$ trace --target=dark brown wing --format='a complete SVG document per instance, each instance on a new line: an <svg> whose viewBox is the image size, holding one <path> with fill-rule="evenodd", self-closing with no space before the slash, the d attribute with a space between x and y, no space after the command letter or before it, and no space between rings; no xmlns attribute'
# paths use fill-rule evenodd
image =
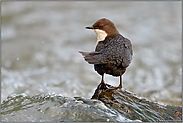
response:
<svg viewBox="0 0 183 123"><path fill-rule="evenodd" d="M130 40L129 41L126 37L124 40L124 55L122 59L122 66L124 67L128 67L132 60L133 51L132 50L132 46Z"/></svg>

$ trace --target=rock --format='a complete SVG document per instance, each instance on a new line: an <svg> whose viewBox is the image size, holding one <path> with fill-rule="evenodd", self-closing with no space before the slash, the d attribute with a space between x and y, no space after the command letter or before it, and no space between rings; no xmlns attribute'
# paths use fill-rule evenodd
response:
<svg viewBox="0 0 183 123"><path fill-rule="evenodd" d="M40 94L32 96L28 96L24 94L13 94L8 96L1 104L1 121L4 122L67 122L126 122L146 122L144 121L153 122L167 122L171 121L182 122L182 107L178 106L166 105L159 104L137 96L134 94L124 89L118 89L114 87L109 85L102 84L99 85L91 99L86 99L82 97L65 97L60 94L51 93L45 94Z"/></svg>
<svg viewBox="0 0 183 123"><path fill-rule="evenodd" d="M117 88L107 84L100 84L97 89L96 89L94 94L92 97L92 99L97 99L101 101L106 105L113 108L126 117L132 120L140 120L144 122L171 122L173 121L182 122L182 107L180 106L166 105L158 104L157 102L153 102L148 100L144 98L139 97L134 94L133 93L123 89Z"/></svg>

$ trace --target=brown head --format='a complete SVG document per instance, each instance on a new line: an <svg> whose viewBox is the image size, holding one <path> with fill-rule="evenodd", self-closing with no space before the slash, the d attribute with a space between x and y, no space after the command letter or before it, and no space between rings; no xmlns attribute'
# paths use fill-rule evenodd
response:
<svg viewBox="0 0 183 123"><path fill-rule="evenodd" d="M105 38L106 37L110 35L112 35L119 34L119 33L114 24L114 23L109 20L105 18L103 18L97 21L90 27L85 27L88 29L92 29L96 32L97 36L97 41L103 41Z"/></svg>

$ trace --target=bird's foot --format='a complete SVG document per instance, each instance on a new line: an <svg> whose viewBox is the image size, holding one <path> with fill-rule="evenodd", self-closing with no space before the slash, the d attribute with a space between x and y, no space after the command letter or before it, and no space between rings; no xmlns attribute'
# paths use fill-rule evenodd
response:
<svg viewBox="0 0 183 123"><path fill-rule="evenodd" d="M119 85L118 87L115 87L116 90L119 89L124 92L126 91L126 88L121 88L123 87Z"/></svg>
<svg viewBox="0 0 183 123"><path fill-rule="evenodd" d="M99 89L104 90L108 88L108 87L103 80L102 80L100 84L98 86Z"/></svg>
<svg viewBox="0 0 183 123"><path fill-rule="evenodd" d="M117 88L121 89L122 87L122 85L120 85L116 88L119 89Z"/></svg>
<svg viewBox="0 0 183 123"><path fill-rule="evenodd" d="M112 88L117 90L118 89L123 89L121 85L117 86L119 87L112 87Z"/></svg>
<svg viewBox="0 0 183 123"><path fill-rule="evenodd" d="M121 85L117 86L119 87L110 86L112 85L107 84L102 80L100 84L98 86L99 89L103 91L112 90L123 89Z"/></svg>

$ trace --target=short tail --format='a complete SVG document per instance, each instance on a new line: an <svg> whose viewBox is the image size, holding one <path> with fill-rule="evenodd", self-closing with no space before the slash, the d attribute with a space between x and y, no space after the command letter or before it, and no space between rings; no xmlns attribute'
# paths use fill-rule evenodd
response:
<svg viewBox="0 0 183 123"><path fill-rule="evenodd" d="M85 60L86 61L90 64L101 64L101 62L95 58L93 57L95 57L95 53L94 52L90 53L91 52L85 52L79 51L79 54L80 52L83 56ZM96 54L97 54L97 53L96 52Z"/></svg>

